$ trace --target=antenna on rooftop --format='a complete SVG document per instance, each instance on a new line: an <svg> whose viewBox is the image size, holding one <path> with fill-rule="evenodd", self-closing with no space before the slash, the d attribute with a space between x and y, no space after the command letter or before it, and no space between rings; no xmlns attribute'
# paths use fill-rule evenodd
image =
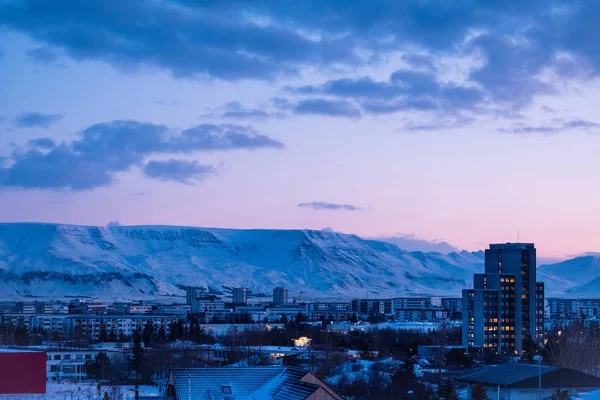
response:
<svg viewBox="0 0 600 400"><path fill-rule="evenodd" d="M517 233L517 242L520 243L520 230L518 230Z"/></svg>

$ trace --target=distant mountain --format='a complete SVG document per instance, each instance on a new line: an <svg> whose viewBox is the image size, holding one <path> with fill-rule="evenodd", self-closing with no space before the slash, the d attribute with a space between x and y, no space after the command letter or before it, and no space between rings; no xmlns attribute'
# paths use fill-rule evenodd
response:
<svg viewBox="0 0 600 400"><path fill-rule="evenodd" d="M444 241L430 241L414 237L410 235L398 235L394 236L385 236L373 237L372 239L393 244L404 250L409 251L436 252L444 254L448 254L461 251L459 249Z"/></svg>
<svg viewBox="0 0 600 400"><path fill-rule="evenodd" d="M558 263L540 266L537 271L538 275L538 280L546 281L546 287L550 288L549 293L562 294L563 296L576 297L598 297L600 294L600 255L589 255L568 260ZM561 288L558 290L552 290L557 288Z"/></svg>
<svg viewBox="0 0 600 400"><path fill-rule="evenodd" d="M482 253L461 252L448 254L404 251L392 244L329 231L293 230L243 230L165 226L121 226L99 227L33 223L0 224L0 298L85 296L110 299L144 299L183 295L185 286L204 287L214 292L225 292L233 287L245 286L254 292L270 294L274 286L287 286L294 297L304 291L304 298L351 298L365 296L448 295L459 296L461 289L471 286L473 273L482 270Z"/></svg>

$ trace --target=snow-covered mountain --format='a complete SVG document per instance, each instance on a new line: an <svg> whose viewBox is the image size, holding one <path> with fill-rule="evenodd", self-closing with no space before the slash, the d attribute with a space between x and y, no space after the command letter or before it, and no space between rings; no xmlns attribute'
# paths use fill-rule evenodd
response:
<svg viewBox="0 0 600 400"><path fill-rule="evenodd" d="M540 266L537 271L538 275L538 280L546 281L546 286L551 289L548 293L553 294L553 293L570 297L597 297L600 292L600 255L590 255L575 258L558 263ZM553 288L561 288L558 290L551 290Z"/></svg>
<svg viewBox="0 0 600 400"><path fill-rule="evenodd" d="M34 223L0 224L0 298L38 296L47 298L68 296L131 299L183 296L185 287L198 286L219 292L232 287L245 286L254 292L271 293L273 286L287 286L294 297L303 291L305 298L349 298L366 296L399 296L423 294L459 296L461 289L471 286L473 273L482 269L482 253L461 252L448 254L404 251L391 244L328 231L292 230L243 230L164 226L123 226L97 227Z"/></svg>

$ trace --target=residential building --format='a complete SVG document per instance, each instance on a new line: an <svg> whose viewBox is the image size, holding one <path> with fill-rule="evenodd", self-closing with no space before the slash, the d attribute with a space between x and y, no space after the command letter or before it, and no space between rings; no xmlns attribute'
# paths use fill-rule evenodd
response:
<svg viewBox="0 0 600 400"><path fill-rule="evenodd" d="M487 348L495 353L508 356L522 353L524 340L529 338L542 343L544 336L544 284L536 281L536 249L533 243L507 243L505 244L492 244L485 252L485 273L474 275L474 289L463 290L462 305L463 333L463 346Z"/></svg>
<svg viewBox="0 0 600 400"><path fill-rule="evenodd" d="M234 304L247 304L248 298L248 290L245 288L234 288L232 291L232 299Z"/></svg>
<svg viewBox="0 0 600 400"><path fill-rule="evenodd" d="M549 298L548 298L547 300L549 311L549 318L554 319L561 318L572 319L589 318L596 318L600 317L600 298L582 299Z"/></svg>
<svg viewBox="0 0 600 400"><path fill-rule="evenodd" d="M441 308L448 312L448 318L452 320L461 320L462 310L462 298L441 298Z"/></svg>
<svg viewBox="0 0 600 400"><path fill-rule="evenodd" d="M209 296L198 297L192 300L191 305L191 310L192 314L204 313L208 311L216 311L214 310L225 311L225 302L221 299L213 295Z"/></svg>
<svg viewBox="0 0 600 400"><path fill-rule="evenodd" d="M352 311L357 313L360 315L391 315L393 312L393 299L354 299L351 303L352 307Z"/></svg>
<svg viewBox="0 0 600 400"><path fill-rule="evenodd" d="M233 399L240 400L262 399L285 400L342 400L343 398L335 392L315 375L308 371L293 367L275 366L267 366L263 367L235 367L175 369L171 371L165 395L178 399L183 399L187 397L197 400Z"/></svg>
<svg viewBox="0 0 600 400"><path fill-rule="evenodd" d="M526 400L539 398L544 399L550 399L557 390L566 391L570 397L600 388L600 378L587 374L564 368L541 366L531 364L509 363L486 369L482 371L461 376L455 380L467 384L467 398L470 398L474 384L483 385L487 391L488 398L503 400ZM539 397L539 377L541 373L541 397Z"/></svg>
<svg viewBox="0 0 600 400"><path fill-rule="evenodd" d="M392 299L392 304L393 310L406 309L432 309L432 301L431 297L407 297L405 298L396 298Z"/></svg>
<svg viewBox="0 0 600 400"><path fill-rule="evenodd" d="M63 349L48 349L46 352L46 379L49 381L53 380L58 381L81 381L89 378L86 373L85 366L86 362L95 359L99 353L105 353L112 363L123 363L128 362L131 357L131 353L130 349L122 349L118 348L110 349Z"/></svg>
<svg viewBox="0 0 600 400"><path fill-rule="evenodd" d="M192 288L188 288L186 291L186 304L191 305L194 299L206 295L206 291L204 289Z"/></svg>
<svg viewBox="0 0 600 400"><path fill-rule="evenodd" d="M347 302L316 302L314 303L308 303L307 308L307 316L309 320L316 321L320 320L324 318L333 321L343 321L348 320L353 313L351 309L351 304Z"/></svg>
<svg viewBox="0 0 600 400"><path fill-rule="evenodd" d="M273 303L277 305L287 303L288 301L288 289L284 287L277 287L273 289Z"/></svg>
<svg viewBox="0 0 600 400"><path fill-rule="evenodd" d="M396 321L403 322L432 322L444 320L448 318L448 312L445 310L437 308L433 308L425 309L420 308L416 309L399 309L395 310L395 317Z"/></svg>

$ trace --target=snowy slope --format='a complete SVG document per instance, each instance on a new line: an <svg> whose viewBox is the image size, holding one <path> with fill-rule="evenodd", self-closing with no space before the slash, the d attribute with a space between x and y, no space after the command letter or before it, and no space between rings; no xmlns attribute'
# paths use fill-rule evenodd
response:
<svg viewBox="0 0 600 400"><path fill-rule="evenodd" d="M301 230L242 230L164 226L94 227L52 224L0 224L0 298L11 298L31 296L53 297L78 296L130 299L183 295L185 286L199 286L218 291L237 286L245 286L255 292L271 293L272 287L282 285L291 289L291 296L303 291L305 298L352 298L375 292L382 296L400 296L414 294L459 295L462 288L469 287L474 272L482 268L481 254L463 252L446 255L438 253L406 252L390 244L333 232Z"/></svg>
<svg viewBox="0 0 600 400"><path fill-rule="evenodd" d="M600 292L600 255L579 257L558 263L540 266L537 271L538 275L538 280L546 281L546 286L552 288L561 288L565 295L576 297L597 297Z"/></svg>

